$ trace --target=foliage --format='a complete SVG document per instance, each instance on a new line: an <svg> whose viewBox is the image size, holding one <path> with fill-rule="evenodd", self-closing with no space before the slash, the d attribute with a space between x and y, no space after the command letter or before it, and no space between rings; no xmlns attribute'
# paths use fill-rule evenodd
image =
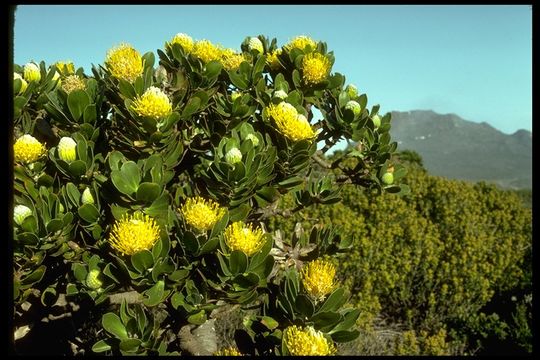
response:
<svg viewBox="0 0 540 360"><path fill-rule="evenodd" d="M244 319L244 328L238 330L236 347L244 354L281 354L287 351L281 335L291 326L305 327L330 343L351 341L359 335L354 326L361 310L347 305L348 294L340 283L314 298L305 290L302 275L302 263L349 250L351 238L340 236L331 225L315 228L310 235L266 230L265 222L280 212L276 203L289 193L296 203L284 212L297 212L312 205L339 203L342 184L353 184L380 192L406 193L407 187L398 185L405 170L391 158L398 145L389 138L390 115L379 115L379 105L367 108L367 95L344 89L345 76L331 71L335 57L325 44L302 36L283 47L263 36L245 38L239 53L204 40L195 42L186 34L179 34L157 51L159 65L153 52L142 54L126 43L109 50L103 65L93 66L91 75L66 63L14 65L14 140L30 134L46 147L46 154L30 143L20 148L28 153L15 155L14 205L19 205L14 231L14 298L16 331L29 327L63 302L80 303L87 300L107 307L92 343L78 342L83 350L109 354L210 354L217 351L212 317L223 306L234 304L258 311ZM329 162L324 161L324 154L342 138L361 144ZM319 109L322 119L314 119L312 108ZM27 311L41 301L38 314ZM355 166L344 166L349 159L355 159ZM341 170L339 176L331 175L331 169Z"/></svg>

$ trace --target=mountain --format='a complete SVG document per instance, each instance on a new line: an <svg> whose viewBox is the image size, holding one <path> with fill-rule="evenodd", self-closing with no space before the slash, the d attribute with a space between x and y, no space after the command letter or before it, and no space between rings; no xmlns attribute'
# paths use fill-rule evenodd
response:
<svg viewBox="0 0 540 360"><path fill-rule="evenodd" d="M477 123L465 120L454 114L438 114L429 110L416 110L407 112L392 111L392 126L390 132L393 140L398 142L398 150L414 150L422 156L425 168L432 174L450 178L474 181L483 180L494 183L504 188L515 189L532 188L532 132L525 130L519 130L510 135L505 134L486 123Z"/></svg>

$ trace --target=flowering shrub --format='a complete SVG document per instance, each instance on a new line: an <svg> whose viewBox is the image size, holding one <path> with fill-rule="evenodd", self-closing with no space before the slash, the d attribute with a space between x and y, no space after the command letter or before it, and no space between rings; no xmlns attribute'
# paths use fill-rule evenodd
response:
<svg viewBox="0 0 540 360"><path fill-rule="evenodd" d="M389 140L390 115L381 116L378 129L372 124L380 106L367 107L367 97L350 85L344 88L345 76L332 72L334 57L325 44L302 35L282 47L263 36L245 38L238 51L179 33L157 50L159 65L153 52L142 54L127 43L113 48L106 54L103 65L93 66L91 75L69 63L15 65L14 84L14 295L16 338L24 337L33 324L55 308L90 301L105 311L92 335L71 334L80 351L113 354L334 354L336 342L349 342L359 335L354 326L361 310L345 305L349 296L335 276L337 267L327 261L350 248L351 238L339 236L329 224L306 237L267 229L267 219L299 211L314 204L330 204L340 201L339 192L344 183L397 194L407 189L383 180L383 174L394 172L394 184L404 174L399 165L390 163L397 144ZM258 311L243 320L244 327L237 330L237 347L217 349L213 323L221 307L237 304ZM363 145L328 164L322 156L341 139L355 140ZM277 210L278 201L288 193L296 199L293 209ZM358 159L356 167L342 167L346 159ZM334 176L330 169L342 169L341 176Z"/></svg>

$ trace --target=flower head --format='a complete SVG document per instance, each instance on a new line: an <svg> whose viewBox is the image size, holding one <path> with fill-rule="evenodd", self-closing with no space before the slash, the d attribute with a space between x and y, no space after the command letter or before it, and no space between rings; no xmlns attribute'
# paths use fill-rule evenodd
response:
<svg viewBox="0 0 540 360"><path fill-rule="evenodd" d="M121 44L118 46L109 50L106 57L105 64L108 69L114 77L123 79L132 83L143 73L143 60L139 52L130 45L128 44Z"/></svg>
<svg viewBox="0 0 540 360"><path fill-rule="evenodd" d="M226 162L232 165L233 165L241 161L242 159L242 154L240 150L236 147L233 147L225 154L225 158Z"/></svg>
<svg viewBox="0 0 540 360"><path fill-rule="evenodd" d="M297 49L303 50L309 45L313 51L317 47L317 43L311 38L307 36L302 35L294 38L287 44L283 47L288 51L292 51L291 50L296 48Z"/></svg>
<svg viewBox="0 0 540 360"><path fill-rule="evenodd" d="M265 109L266 115L274 120L279 131L285 136L293 141L297 141L307 139L312 139L316 135L305 116L299 114L294 106L285 102L281 102L276 105L272 104Z"/></svg>
<svg viewBox="0 0 540 360"><path fill-rule="evenodd" d="M358 91L356 86L352 84L349 84L345 89L345 90L348 94L350 98L356 98L358 95Z"/></svg>
<svg viewBox="0 0 540 360"><path fill-rule="evenodd" d="M71 62L65 62L59 61L55 63L56 68L62 73L70 75L75 73L74 64Z"/></svg>
<svg viewBox="0 0 540 360"><path fill-rule="evenodd" d="M212 200L207 200L201 197L197 196L192 198L188 198L180 210L187 224L200 232L210 230L223 215L224 209L220 208L218 203Z"/></svg>
<svg viewBox="0 0 540 360"><path fill-rule="evenodd" d="M214 60L219 61L222 56L222 51L221 47L214 45L210 41L206 40L200 40L195 43L193 49L192 54L203 61L203 63L207 63Z"/></svg>
<svg viewBox="0 0 540 360"><path fill-rule="evenodd" d="M81 197L81 202L84 204L94 204L94 199L91 193L89 188L87 186L83 192L82 196Z"/></svg>
<svg viewBox="0 0 540 360"><path fill-rule="evenodd" d="M331 355L335 353L336 349L333 343L326 338L322 332L316 330L310 326L303 328L294 325L289 327L284 331L285 343L290 354L294 356L325 355Z"/></svg>
<svg viewBox="0 0 540 360"><path fill-rule="evenodd" d="M255 37L250 37L248 44L248 48L251 52L251 50L256 50L260 53L262 54L264 51L263 44L259 38Z"/></svg>
<svg viewBox="0 0 540 360"><path fill-rule="evenodd" d="M227 49L222 52L222 59L221 61L225 69L229 71L238 69L241 63L246 60L246 59L243 54L239 54L234 52L235 51L231 49Z"/></svg>
<svg viewBox="0 0 540 360"><path fill-rule="evenodd" d="M23 94L26 89L28 85L27 81L23 79L21 75L17 73L14 72L13 75L13 79L16 80L18 80L17 79L21 81L21 86L19 90L18 94Z"/></svg>
<svg viewBox="0 0 540 360"><path fill-rule="evenodd" d="M351 110L354 114L355 117L359 115L361 111L361 107L359 103L353 100L351 100L347 102L345 106L345 109Z"/></svg>
<svg viewBox="0 0 540 360"><path fill-rule="evenodd" d="M381 124L381 119L379 115L377 114L372 117L372 121L374 125L375 128L378 128Z"/></svg>
<svg viewBox="0 0 540 360"><path fill-rule="evenodd" d="M179 33L175 35L171 41L166 43L166 46L171 46L176 43L180 45L183 49L185 53L190 53L192 50L194 46L194 42L192 38L188 35L183 33Z"/></svg>
<svg viewBox="0 0 540 360"><path fill-rule="evenodd" d="M271 52L268 56L266 61L270 68L270 69L275 71L279 70L282 66L280 62L279 61L278 56L282 53L282 49L280 48Z"/></svg>
<svg viewBox="0 0 540 360"><path fill-rule="evenodd" d="M308 263L308 264L303 267L302 272L302 282L307 293L315 299L317 300L321 300L328 294L334 290L336 284L334 280L336 272L334 265L324 260L318 259Z"/></svg>
<svg viewBox="0 0 540 360"><path fill-rule="evenodd" d="M237 348L233 347L226 347L228 348L224 348L214 353L215 356L241 356L243 355Z"/></svg>
<svg viewBox="0 0 540 360"><path fill-rule="evenodd" d="M288 94L283 90L277 90L273 92L273 97L276 98L283 100L287 98Z"/></svg>
<svg viewBox="0 0 540 360"><path fill-rule="evenodd" d="M14 152L14 161L22 163L30 163L34 162L44 155L46 151L45 147L36 139L33 136L26 134L17 139L15 143L13 148Z"/></svg>
<svg viewBox="0 0 540 360"><path fill-rule="evenodd" d="M244 252L247 256L251 256L260 250L264 244L264 232L259 228L253 228L252 225L247 225L241 221L231 223L225 230L225 240L227 244L232 251L237 250Z"/></svg>
<svg viewBox="0 0 540 360"><path fill-rule="evenodd" d="M24 205L16 205L13 212L14 220L17 225L21 225L26 218L32 215L32 210L26 206Z"/></svg>
<svg viewBox="0 0 540 360"><path fill-rule="evenodd" d="M33 81L38 82L39 82L41 78L41 74L40 69L35 63L31 62L24 65L23 74L25 80L29 82Z"/></svg>
<svg viewBox="0 0 540 360"><path fill-rule="evenodd" d="M58 155L60 159L69 163L76 160L77 156L76 149L77 143L70 137L62 137L59 142L57 147Z"/></svg>
<svg viewBox="0 0 540 360"><path fill-rule="evenodd" d="M84 90L86 87L85 82L79 76L75 75L68 75L62 82L61 88L68 94L76 90Z"/></svg>
<svg viewBox="0 0 540 360"><path fill-rule="evenodd" d="M157 87L152 86L148 88L142 96L136 98L132 105L132 109L140 116L150 117L157 120L164 117L169 115L172 111L172 107L171 102L166 94Z"/></svg>
<svg viewBox="0 0 540 360"><path fill-rule="evenodd" d="M330 71L331 65L329 59L325 56L319 53L313 52L304 56L302 60L303 80L308 84L317 84L325 80L328 76Z"/></svg>
<svg viewBox="0 0 540 360"><path fill-rule="evenodd" d="M99 278L98 278L100 274L100 270L94 269L88 272L86 279L86 284L89 288L94 289L98 289L102 287L103 283Z"/></svg>
<svg viewBox="0 0 540 360"><path fill-rule="evenodd" d="M147 215L144 215L140 213L136 213L133 215L124 215L121 220L115 222L109 238L109 242L112 247L123 255L130 255L143 250L150 250L159 238L159 227L153 219Z"/></svg>

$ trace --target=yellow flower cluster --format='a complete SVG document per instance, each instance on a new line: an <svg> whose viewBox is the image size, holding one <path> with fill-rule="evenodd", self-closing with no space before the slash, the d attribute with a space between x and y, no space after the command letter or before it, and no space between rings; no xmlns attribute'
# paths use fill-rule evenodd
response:
<svg viewBox="0 0 540 360"><path fill-rule="evenodd" d="M136 213L133 215L124 215L120 221L116 221L113 227L109 238L109 242L112 248L113 248L122 254L131 255L143 250L150 250L159 238L159 227L153 219L147 215L144 215L140 213Z"/></svg>
<svg viewBox="0 0 540 360"><path fill-rule="evenodd" d="M222 48L214 44L207 40L201 40L196 42L192 50L192 54L203 61L203 63L207 63L214 60L220 61L222 57Z"/></svg>
<svg viewBox="0 0 540 360"><path fill-rule="evenodd" d="M226 347L228 348L224 348L214 353L215 356L243 356L243 355L237 348L233 347Z"/></svg>
<svg viewBox="0 0 540 360"><path fill-rule="evenodd" d="M247 256L251 256L260 250L264 244L264 232L259 228L253 228L252 225L247 225L240 221L239 222L235 222L228 226L225 231L225 240L227 244L232 251L237 250L244 252Z"/></svg>
<svg viewBox="0 0 540 360"><path fill-rule="evenodd" d="M294 38L287 44L283 47L288 51L292 51L291 50L296 48L297 49L303 50L309 45L313 51L314 50L316 49L317 43L311 38L307 36L302 35Z"/></svg>
<svg viewBox="0 0 540 360"><path fill-rule="evenodd" d="M235 50L230 49L226 49L222 51L222 57L221 61L223 65L224 68L229 71L238 69L241 63L246 60L246 59L243 54L239 54L234 51Z"/></svg>
<svg viewBox="0 0 540 360"><path fill-rule="evenodd" d="M281 133L286 137L293 141L297 141L307 139L313 139L316 135L305 116L299 114L294 106L283 101L276 105L272 104L266 108L265 107L266 115L274 120L278 130Z"/></svg>
<svg viewBox="0 0 540 360"><path fill-rule="evenodd" d="M177 33L170 42L166 42L165 47L169 47L176 43L180 45L183 49L185 53L190 53L193 49L194 45L194 41L193 40L189 35L182 33Z"/></svg>
<svg viewBox="0 0 540 360"><path fill-rule="evenodd" d="M294 325L287 328L284 333L285 343L290 354L294 356L312 356L317 355L322 356L335 354L336 350L334 344L326 338L322 332L316 330L310 326L303 328Z"/></svg>
<svg viewBox="0 0 540 360"><path fill-rule="evenodd" d="M187 224L200 232L210 230L215 224L224 214L224 209L220 208L218 203L212 200L207 200L201 197L197 196L192 198L188 198L180 210Z"/></svg>
<svg viewBox="0 0 540 360"><path fill-rule="evenodd" d="M313 52L304 56L302 60L302 65L303 79L306 84L317 84L323 81L328 77L330 70L331 66L330 62L327 57L319 53Z"/></svg>
<svg viewBox="0 0 540 360"><path fill-rule="evenodd" d="M321 300L335 289L336 285L334 281L336 270L334 266L330 263L321 259L317 259L308 263L308 264L303 267L302 272L302 282L307 293L313 298L317 300Z"/></svg>
<svg viewBox="0 0 540 360"><path fill-rule="evenodd" d="M15 162L24 163L31 163L36 161L45 154L46 150L44 146L36 139L33 136L26 134L17 139L15 143L13 148L14 152L14 158Z"/></svg>
<svg viewBox="0 0 540 360"><path fill-rule="evenodd" d="M267 59L266 61L270 68L270 69L275 71L279 70L282 66L278 59L278 57L282 52L282 50L283 49L279 48L275 50L268 54Z"/></svg>
<svg viewBox="0 0 540 360"><path fill-rule="evenodd" d="M142 75L144 66L142 57L138 51L128 44L120 44L120 45L108 51L105 62L106 67L114 77L120 78L132 83L136 80L138 76Z"/></svg>
<svg viewBox="0 0 540 360"><path fill-rule="evenodd" d="M87 87L86 86L83 80L79 76L75 75L68 75L62 82L61 88L68 94L76 90L83 90Z"/></svg>
<svg viewBox="0 0 540 360"><path fill-rule="evenodd" d="M144 116L152 118L156 120L162 118L171 114L172 110L172 105L167 95L158 88L153 86L149 87L142 96L136 98L132 105L132 109L140 116Z"/></svg>
<svg viewBox="0 0 540 360"><path fill-rule="evenodd" d="M75 73L74 64L71 62L65 62L59 61L55 63L55 65L58 70L64 74L73 74Z"/></svg>

